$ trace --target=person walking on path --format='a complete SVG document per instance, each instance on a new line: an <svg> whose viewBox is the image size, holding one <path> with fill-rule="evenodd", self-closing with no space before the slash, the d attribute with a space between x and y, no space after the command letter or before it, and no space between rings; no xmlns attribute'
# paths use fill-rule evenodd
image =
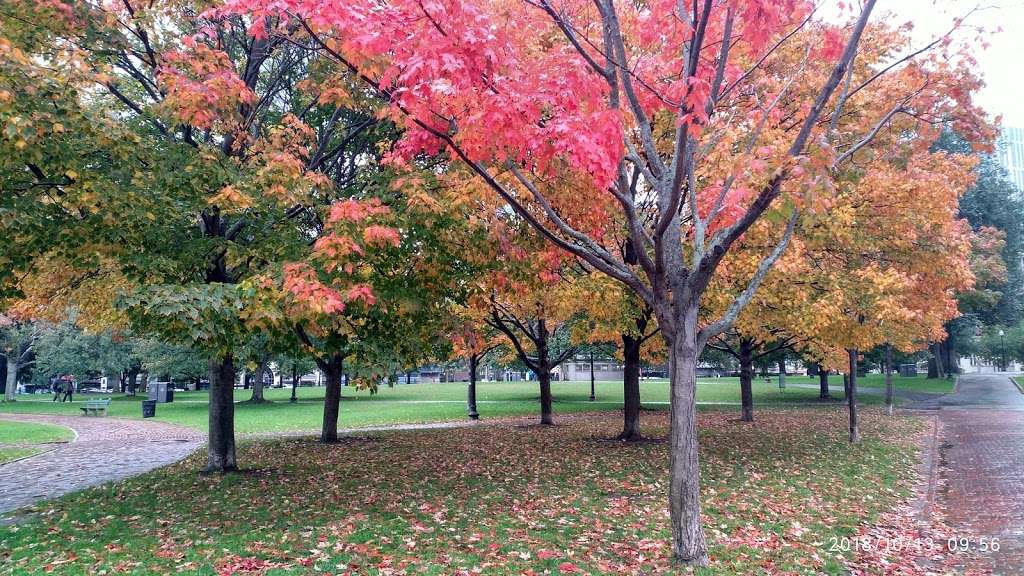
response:
<svg viewBox="0 0 1024 576"><path fill-rule="evenodd" d="M61 396L63 391L62 387L62 383L59 379L56 382L51 384L52 389L54 394L52 401L55 402L59 400Z"/></svg>
<svg viewBox="0 0 1024 576"><path fill-rule="evenodd" d="M69 402L73 402L73 382L69 380L64 383L64 387L65 392L61 402L67 401Z"/></svg>

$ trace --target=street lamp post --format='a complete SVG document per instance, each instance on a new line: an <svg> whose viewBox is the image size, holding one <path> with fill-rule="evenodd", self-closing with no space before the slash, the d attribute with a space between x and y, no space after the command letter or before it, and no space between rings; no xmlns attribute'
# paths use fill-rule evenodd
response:
<svg viewBox="0 0 1024 576"><path fill-rule="evenodd" d="M1006 365L1005 342L1005 335L1004 331L1000 328L999 334L1001 341L1001 371L1006 372Z"/></svg>

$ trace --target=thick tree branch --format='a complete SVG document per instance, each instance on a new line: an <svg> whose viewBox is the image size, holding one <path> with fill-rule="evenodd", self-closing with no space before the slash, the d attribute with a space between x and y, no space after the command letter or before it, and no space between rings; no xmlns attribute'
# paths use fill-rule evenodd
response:
<svg viewBox="0 0 1024 576"><path fill-rule="evenodd" d="M799 217L799 212L795 208L788 221L783 235L770 254L761 261L746 287L730 306L720 319L707 325L698 332L697 343L698 351L702 349L709 339L732 327L742 310L749 304L767 273L785 251L794 233L795 227Z"/></svg>

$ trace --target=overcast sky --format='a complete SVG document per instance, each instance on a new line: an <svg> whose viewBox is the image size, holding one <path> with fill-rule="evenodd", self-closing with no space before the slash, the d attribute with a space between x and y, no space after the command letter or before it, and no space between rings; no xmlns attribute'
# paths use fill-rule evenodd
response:
<svg viewBox="0 0 1024 576"><path fill-rule="evenodd" d="M1024 127L1024 0L878 0L876 9L892 11L900 22L913 21L920 42L925 43L935 35L944 33L950 29L954 18L966 14L975 6L983 7L968 18L967 23L989 30L988 40L990 47L976 54L986 86L977 97L977 102L994 116L1002 113L1004 126ZM995 32L1001 26L1003 31Z"/></svg>

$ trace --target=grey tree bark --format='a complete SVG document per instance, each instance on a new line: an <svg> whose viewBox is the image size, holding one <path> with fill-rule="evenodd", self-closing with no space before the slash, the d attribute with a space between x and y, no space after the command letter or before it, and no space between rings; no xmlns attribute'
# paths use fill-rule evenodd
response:
<svg viewBox="0 0 1024 576"><path fill-rule="evenodd" d="M6 366L5 401L10 402L16 401L16 393L17 381L18 365L16 353L8 352L6 359Z"/></svg>
<svg viewBox="0 0 1024 576"><path fill-rule="evenodd" d="M252 391L249 402L254 403L262 403L266 402L264 391L265 386L264 383L266 373L269 369L269 360L263 359L253 376Z"/></svg>
<svg viewBox="0 0 1024 576"><path fill-rule="evenodd" d="M234 384L236 376L232 354L210 359L209 368L210 387L209 392L209 420L208 461L204 473L224 473L237 470L234 429Z"/></svg>
<svg viewBox="0 0 1024 576"><path fill-rule="evenodd" d="M705 536L700 519L700 480L696 408L696 371L698 354L697 333L698 309L695 302L687 307L678 332L670 343L671 403L670 454L670 510L672 533L673 556L681 563L696 565L706 565L709 561Z"/></svg>

